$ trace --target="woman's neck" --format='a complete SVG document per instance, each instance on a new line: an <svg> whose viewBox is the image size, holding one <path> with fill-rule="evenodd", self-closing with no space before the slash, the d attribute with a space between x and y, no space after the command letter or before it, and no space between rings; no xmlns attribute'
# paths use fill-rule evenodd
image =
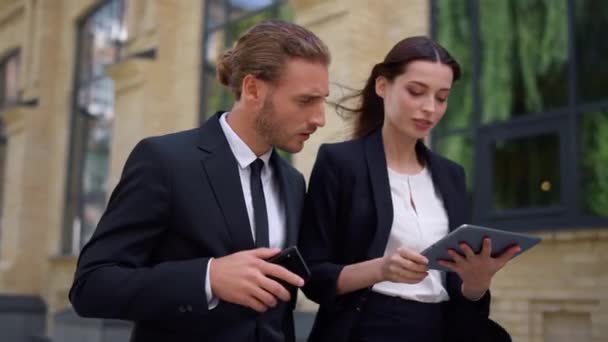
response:
<svg viewBox="0 0 608 342"><path fill-rule="evenodd" d="M418 139L404 134L400 132L389 124L385 123L382 128L382 136L387 163L388 167L399 173L408 174L415 174L420 172L424 167L424 163L418 157L416 150L416 144Z"/></svg>

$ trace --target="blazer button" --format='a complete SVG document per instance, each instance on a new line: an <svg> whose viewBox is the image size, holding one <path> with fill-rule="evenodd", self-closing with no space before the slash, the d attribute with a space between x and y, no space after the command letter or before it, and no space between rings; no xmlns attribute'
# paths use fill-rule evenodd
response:
<svg viewBox="0 0 608 342"><path fill-rule="evenodd" d="M356 307L356 311L360 312L361 310L361 308L360 307Z"/></svg>
<svg viewBox="0 0 608 342"><path fill-rule="evenodd" d="M181 313L185 313L186 312L186 308L184 306L180 306L179 308L179 312Z"/></svg>
<svg viewBox="0 0 608 342"><path fill-rule="evenodd" d="M191 305L187 305L186 310L188 312L192 312L192 306Z"/></svg>

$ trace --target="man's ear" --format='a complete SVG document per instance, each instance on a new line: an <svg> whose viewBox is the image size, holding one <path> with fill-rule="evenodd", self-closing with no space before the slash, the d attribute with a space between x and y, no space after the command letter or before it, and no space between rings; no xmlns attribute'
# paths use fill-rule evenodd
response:
<svg viewBox="0 0 608 342"><path fill-rule="evenodd" d="M385 93L388 85L388 81L385 77L381 76L380 76L376 78L375 83L375 91L378 96L382 98L384 98Z"/></svg>
<svg viewBox="0 0 608 342"><path fill-rule="evenodd" d="M247 102L252 104L263 103L267 92L268 88L267 84L263 81L251 74L247 74L243 79L242 83L241 92L241 98Z"/></svg>

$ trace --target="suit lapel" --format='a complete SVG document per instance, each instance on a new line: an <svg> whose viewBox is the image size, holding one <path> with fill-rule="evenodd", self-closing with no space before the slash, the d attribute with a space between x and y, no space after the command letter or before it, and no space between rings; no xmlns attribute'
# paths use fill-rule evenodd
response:
<svg viewBox="0 0 608 342"><path fill-rule="evenodd" d="M393 207L388 176L387 165L381 133L381 129L377 131L365 139L364 146L365 150L365 154L373 195L373 201L376 208L377 218L377 228L371 245L368 251L368 258L375 258L383 255L389 237L393 219Z"/></svg>
<svg viewBox="0 0 608 342"><path fill-rule="evenodd" d="M201 137L199 147L205 154L201 159L204 172L214 193L215 197L224 217L229 233L234 244L234 250L247 250L255 247L243 194L237 162L221 129L219 121L220 112L206 122L201 128Z"/></svg>
<svg viewBox="0 0 608 342"><path fill-rule="evenodd" d="M296 207L297 191L298 191L297 186L293 184L289 176L289 171L285 163L274 149L270 161L276 172L280 190L280 194L282 201L285 205L286 225L285 247L297 244L298 231L298 227Z"/></svg>

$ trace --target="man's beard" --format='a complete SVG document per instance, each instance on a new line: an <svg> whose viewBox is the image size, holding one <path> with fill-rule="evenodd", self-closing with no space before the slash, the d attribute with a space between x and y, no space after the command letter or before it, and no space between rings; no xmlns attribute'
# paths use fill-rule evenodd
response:
<svg viewBox="0 0 608 342"><path fill-rule="evenodd" d="M277 138L277 135L280 134L280 131L276 124L276 111L271 99L272 97L270 93L265 100L262 108L255 121L255 128L260 137L267 143L273 147L280 143ZM276 146L280 148L282 146Z"/></svg>

